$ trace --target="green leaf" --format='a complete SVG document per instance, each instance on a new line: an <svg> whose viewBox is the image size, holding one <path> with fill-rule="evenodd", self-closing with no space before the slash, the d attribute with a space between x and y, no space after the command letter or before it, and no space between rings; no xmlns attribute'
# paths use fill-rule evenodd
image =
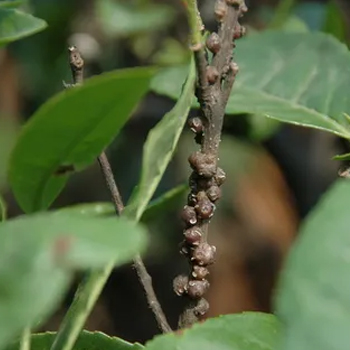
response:
<svg viewBox="0 0 350 350"><path fill-rule="evenodd" d="M7 217L7 206L4 200L0 194L0 222L5 221Z"/></svg>
<svg viewBox="0 0 350 350"><path fill-rule="evenodd" d="M54 309L63 297L75 270L79 268L101 268L112 260L114 264L121 264L130 260L145 247L146 237L144 230L133 222L118 218L92 218L66 213L53 212L49 214L37 214L30 216L23 216L0 224L0 349L11 339L17 335L29 324L33 324L47 317Z"/></svg>
<svg viewBox="0 0 350 350"><path fill-rule="evenodd" d="M132 344L121 339L116 337L110 337L105 334L101 332L90 332L84 330L79 336L73 350L141 350L145 348L139 343ZM33 334L31 338L31 350L50 350L52 344L56 335L56 332L47 332L45 333ZM19 350L19 343L7 346L6 350Z"/></svg>
<svg viewBox="0 0 350 350"><path fill-rule="evenodd" d="M131 1L122 2L118 2L111 0L98 0L96 9L97 11L97 18L99 18L101 26L107 34L111 35L124 36L158 30L170 24L172 21L174 13L169 6L162 4L154 4L146 2L144 5L132 3Z"/></svg>
<svg viewBox="0 0 350 350"><path fill-rule="evenodd" d="M285 334L283 338L283 350L308 350L312 349L323 350L349 349L350 345L349 331L350 327L350 281L349 277L350 263L349 255L350 239L349 231L350 223L349 209L350 205L350 182L343 179L337 181L327 192L313 211L304 222L295 244L288 257L277 292L277 311L286 327Z"/></svg>
<svg viewBox="0 0 350 350"><path fill-rule="evenodd" d="M279 28L284 25L286 21L290 18L291 13L296 3L296 0L280 0L276 8L275 13L269 25L270 28Z"/></svg>
<svg viewBox="0 0 350 350"><path fill-rule="evenodd" d="M340 7L337 1L332 0L328 2L327 7L326 17L323 29L324 32L331 34L341 41L346 43L347 39L347 30L346 17L344 11Z"/></svg>
<svg viewBox="0 0 350 350"><path fill-rule="evenodd" d="M141 218L143 222L152 220L156 216L162 215L162 212L166 211L172 206L173 202L177 202L178 198L183 195L187 188L188 187L184 185L180 185L166 192L159 197L152 201L150 203L147 207ZM58 212L68 213L83 215L88 217L115 216L115 210L114 205L110 202L98 202L96 203L87 203L74 205L62 208Z"/></svg>
<svg viewBox="0 0 350 350"><path fill-rule="evenodd" d="M173 109L165 115L162 119L149 133L144 146L141 179L126 208L125 215L138 221L142 215L145 209L153 195L170 161L179 139L188 115L193 98L194 92L194 86L196 74L195 69L194 60L192 59L188 76L180 97Z"/></svg>
<svg viewBox="0 0 350 350"><path fill-rule="evenodd" d="M78 171L93 163L95 159L113 139L124 125L137 104L148 88L149 81L154 70L149 68L136 68L107 73L90 79L82 86L62 92L52 98L40 108L24 127L10 159L9 180L16 198L22 208L26 212L32 212L45 209L50 205L60 192L66 183L72 171Z"/></svg>
<svg viewBox="0 0 350 350"><path fill-rule="evenodd" d="M347 154L337 155L332 158L335 160L339 160L343 161L350 160L350 153L345 153Z"/></svg>
<svg viewBox="0 0 350 350"><path fill-rule="evenodd" d="M184 330L182 335L170 334L159 336L146 344L146 350L191 350L195 349L210 350L276 350L278 345L280 327L279 323L273 315L251 312L246 312L241 314L227 315L216 318L210 319L200 324L195 324L192 328Z"/></svg>
<svg viewBox="0 0 350 350"><path fill-rule="evenodd" d="M47 23L43 20L15 9L7 9L2 7L12 5L8 2L3 3L5 4L0 5L0 45L8 44L9 43L26 37L34 34L45 29L47 27Z"/></svg>
<svg viewBox="0 0 350 350"><path fill-rule="evenodd" d="M147 222L151 221L155 218L160 216L164 212L174 207L174 203L178 203L180 196L181 198L188 189L188 185L180 185L168 191L159 197L149 203L141 218L141 222Z"/></svg>
<svg viewBox="0 0 350 350"><path fill-rule="evenodd" d="M26 2L26 0L0 0L0 9L3 8L14 8L19 6Z"/></svg>
<svg viewBox="0 0 350 350"><path fill-rule="evenodd" d="M240 67L240 71L230 97L226 111L229 114L247 113L265 115L284 122L325 130L350 140L350 124L346 116L350 109L350 100L347 95L350 88L350 55L345 45L339 43L334 37L321 33L292 33L267 31L262 33L250 35L238 42L235 56ZM179 96L180 87L187 71L186 67L182 66L164 70L157 75L152 82L152 88L155 92L175 98Z"/></svg>

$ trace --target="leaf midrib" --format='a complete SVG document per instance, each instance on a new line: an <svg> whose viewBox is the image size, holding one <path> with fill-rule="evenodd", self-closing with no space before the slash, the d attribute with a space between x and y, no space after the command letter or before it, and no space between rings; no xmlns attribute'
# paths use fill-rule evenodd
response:
<svg viewBox="0 0 350 350"><path fill-rule="evenodd" d="M344 126L339 123L332 117L328 115L321 113L316 110L294 102L290 100L270 94L264 91L258 91L251 88L245 87L239 86L241 87L237 87L243 94L246 92L253 95L262 96L266 100L277 101L287 105L292 109L298 109L307 113L313 115L318 118L322 119L326 122L334 126L338 131L326 129L322 127L320 127L313 125L309 127L316 127L321 130L330 131L336 135L341 136L345 138L350 139L350 130L346 129ZM292 124L301 125L310 125L299 122L285 121ZM266 116L276 119L281 120L281 118L277 118L272 115L265 113ZM234 89L231 98L234 98Z"/></svg>

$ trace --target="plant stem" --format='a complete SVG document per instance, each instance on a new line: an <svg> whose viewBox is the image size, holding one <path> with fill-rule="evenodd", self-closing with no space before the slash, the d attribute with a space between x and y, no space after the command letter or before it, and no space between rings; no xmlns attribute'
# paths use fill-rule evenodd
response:
<svg viewBox="0 0 350 350"><path fill-rule="evenodd" d="M72 303L60 326L59 330L50 350L71 350L73 347L86 321L102 291L104 286L113 270L114 264L112 260L104 269L91 271L79 286ZM134 265L141 283L145 291L148 303L155 316L159 327L163 333L172 331L168 323L152 286L152 280L146 269L141 257L138 254L134 259ZM112 198L112 201L115 207L116 214L120 216L124 210L124 206L120 192L114 178L113 172L105 152L102 152L98 159L99 164ZM83 83L83 75L84 61L76 47L69 48L70 62L74 85L79 85Z"/></svg>
<svg viewBox="0 0 350 350"><path fill-rule="evenodd" d="M198 13L196 0L188 0L186 1L193 45L191 47L195 57L197 73L197 85L196 94L200 107L198 116L190 120L191 130L196 133L195 141L201 145L200 151L194 152L188 159L193 170L189 181L191 190L187 204L184 208L182 217L185 225L183 246L181 252L187 257L192 269L188 276L180 275L174 281L174 289L177 294L188 297L191 302L180 317L179 324L181 328L188 327L206 314L209 308L209 304L203 297L209 287L209 283L206 278L209 273L207 267L214 262L216 248L208 244L208 227L216 206L216 201L220 198L221 192L220 188L225 178L224 171L217 166L219 147L226 106L239 67L233 60L234 41L242 36L246 30L237 21L247 10L244 0L216 0L215 13L219 26L218 33L213 33L209 35L206 41L207 48L213 53L212 59L207 58L206 49L202 44L202 40L196 17Z"/></svg>
<svg viewBox="0 0 350 350"><path fill-rule="evenodd" d="M105 179L106 183L112 197L112 201L115 207L117 214L120 216L124 209L124 206L122 198L118 188L116 184L112 170L106 154L105 152L101 152L103 153L98 157L98 161L100 165L101 170Z"/></svg>
<svg viewBox="0 0 350 350"><path fill-rule="evenodd" d="M30 350L31 346L31 332L30 327L26 327L23 331L21 336L20 345L20 350Z"/></svg>

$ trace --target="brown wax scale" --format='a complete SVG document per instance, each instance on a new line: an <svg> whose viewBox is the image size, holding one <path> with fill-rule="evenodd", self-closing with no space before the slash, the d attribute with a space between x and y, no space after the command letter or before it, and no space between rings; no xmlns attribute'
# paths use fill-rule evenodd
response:
<svg viewBox="0 0 350 350"><path fill-rule="evenodd" d="M198 117L193 117L189 119L188 124L191 130L192 131L197 134L200 133L202 133L204 128L203 123L201 118L197 116Z"/></svg>
<svg viewBox="0 0 350 350"><path fill-rule="evenodd" d="M227 13L228 9L226 2L223 0L217 0L215 6L215 11L214 9L216 20L219 22L221 22L225 17Z"/></svg>
<svg viewBox="0 0 350 350"><path fill-rule="evenodd" d="M193 207L197 204L197 200L196 195L193 192L189 193L189 194L187 198L187 202L189 206L193 206Z"/></svg>
<svg viewBox="0 0 350 350"><path fill-rule="evenodd" d="M189 258L190 258L192 251L191 247L190 247L186 241L182 241L179 245L180 254L181 254Z"/></svg>
<svg viewBox="0 0 350 350"><path fill-rule="evenodd" d="M212 66L207 66L206 69L206 77L209 84L215 84L219 76L219 73L216 67Z"/></svg>
<svg viewBox="0 0 350 350"><path fill-rule="evenodd" d="M223 169L218 167L217 170L217 171L214 178L215 178L215 180L218 186L220 186L225 182L226 178L226 174Z"/></svg>
<svg viewBox="0 0 350 350"><path fill-rule="evenodd" d="M214 54L218 53L220 51L221 47L221 43L219 35L217 33L213 32L208 37L206 41L206 45L209 51L210 51Z"/></svg>
<svg viewBox="0 0 350 350"><path fill-rule="evenodd" d="M175 278L173 281L173 289L175 293L179 296L183 295L186 291L187 293L188 285L189 281L188 276L182 275L180 275L176 277Z"/></svg>
<svg viewBox="0 0 350 350"><path fill-rule="evenodd" d="M195 205L195 209L197 213L197 214L200 218L205 220L209 219L213 216L215 208L215 206L210 200L204 191L200 191L197 195L197 204Z"/></svg>
<svg viewBox="0 0 350 350"><path fill-rule="evenodd" d="M210 201L215 202L219 199L220 199L221 195L221 189L216 185L214 185L210 187L206 192L207 195L210 200Z"/></svg>
<svg viewBox="0 0 350 350"><path fill-rule="evenodd" d="M194 265L191 273L194 279L195 278L197 280L202 280L206 278L209 274L209 270L205 267L204 266Z"/></svg>
<svg viewBox="0 0 350 350"><path fill-rule="evenodd" d="M194 208L194 207L186 205L183 209L181 215L182 219L186 225L191 226L195 225L197 222L197 216L196 211Z"/></svg>
<svg viewBox="0 0 350 350"><path fill-rule="evenodd" d="M213 155L204 154L204 153L197 151L198 152L193 152L188 159L191 166L198 174L199 175L204 177L209 178L213 177L215 174L217 169L216 164L216 157Z"/></svg>
<svg viewBox="0 0 350 350"><path fill-rule="evenodd" d="M206 242L201 242L194 250L193 249L191 261L192 260L196 261L199 266L206 266L211 264L215 261L215 257L216 247L211 245Z"/></svg>
<svg viewBox="0 0 350 350"><path fill-rule="evenodd" d="M203 298L201 298L198 302L194 309L194 312L196 316L203 316L208 312L209 308L209 304L207 300Z"/></svg>
<svg viewBox="0 0 350 350"><path fill-rule="evenodd" d="M202 237L202 233L200 229L197 227L193 227L184 231L184 236L187 243L191 245L199 245L200 242Z"/></svg>
<svg viewBox="0 0 350 350"><path fill-rule="evenodd" d="M187 292L188 294L191 298L196 299L203 297L203 296L206 292L208 289L210 285L208 281L206 280L200 280L202 281L196 280L192 280L188 282Z"/></svg>

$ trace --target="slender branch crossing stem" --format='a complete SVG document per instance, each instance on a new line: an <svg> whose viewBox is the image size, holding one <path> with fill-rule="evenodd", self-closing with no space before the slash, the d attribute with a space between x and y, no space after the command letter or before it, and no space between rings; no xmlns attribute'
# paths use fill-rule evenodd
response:
<svg viewBox="0 0 350 350"><path fill-rule="evenodd" d="M102 291L104 286L113 270L114 264L112 260L104 269L91 271L81 283L76 293L73 301L62 323L55 339L50 350L71 350L73 347L86 321ZM134 265L141 283L145 291L148 303L156 318L158 325L162 332L172 332L153 289L151 278L146 269L141 257L138 254L134 259ZM120 192L114 178L113 172L105 152L103 152L98 158L99 164L112 198L117 215L121 215L124 209L124 206ZM73 78L74 86L83 84L83 76L84 62L79 52L76 47L69 47L69 60Z"/></svg>

